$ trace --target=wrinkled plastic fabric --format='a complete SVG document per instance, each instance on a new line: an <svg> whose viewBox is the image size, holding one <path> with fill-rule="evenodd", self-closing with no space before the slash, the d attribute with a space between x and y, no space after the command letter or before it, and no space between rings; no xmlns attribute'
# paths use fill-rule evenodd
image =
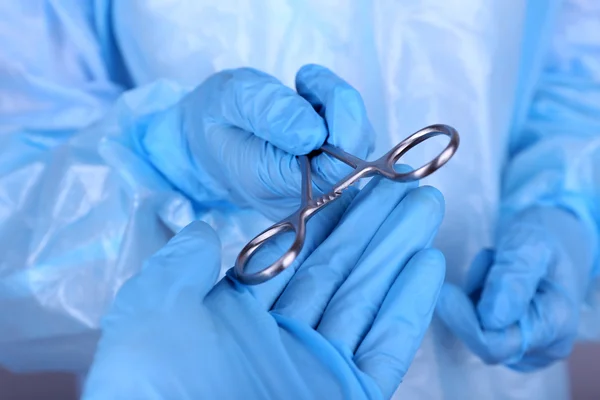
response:
<svg viewBox="0 0 600 400"><path fill-rule="evenodd" d="M139 269L143 261L193 218L203 219L216 229L224 246L223 269L229 268L240 247L269 222L253 211L202 207L179 194L157 169L128 146L128 138L145 129L148 118L177 103L185 93L209 75L224 68L250 66L272 74L292 87L295 73L305 63L322 63L360 90L378 138L373 158L412 132L434 122L455 126L461 134L461 148L452 161L425 182L440 188L446 199L446 216L435 245L446 254L449 281L464 286L469 263L482 248L493 246L497 221L537 204L566 208L583 221L593 242L598 243L600 188L600 7L594 0L540 1L499 0L396 2L307 1L299 2L219 0L199 3L190 1L70 2L7 3L0 6L2 45L0 49L0 244L0 363L14 370L64 369L82 372L90 362L98 334L99 321L121 284ZM488 367L435 320L396 396L402 398L477 399L484 398L567 399L568 383L564 363L525 376L502 367ZM600 337L600 292L593 283L582 311L581 337ZM442 145L424 144L406 159L414 166L436 155Z"/></svg>

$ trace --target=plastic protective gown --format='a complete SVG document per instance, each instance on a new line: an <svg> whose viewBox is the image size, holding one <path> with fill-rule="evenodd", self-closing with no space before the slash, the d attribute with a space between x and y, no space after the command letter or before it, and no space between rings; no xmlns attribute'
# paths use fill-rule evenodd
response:
<svg viewBox="0 0 600 400"><path fill-rule="evenodd" d="M99 321L122 283L139 269L142 262L192 219L205 219L219 232L224 248L224 269L229 268L240 247L269 221L255 212L224 207L184 195L131 142L144 129L150 117L176 104L189 89L217 70L248 65L271 74L292 86L295 73L305 63L324 64L355 86L363 95L377 135L376 157L411 132L437 121L455 126L462 135L461 147L453 161L426 181L444 192L447 213L436 244L446 254L449 280L462 286L470 262L481 248L492 246L500 207L516 212L538 203L565 207L581 218L596 245L600 214L600 6L594 0L544 1L497 0L447 1L215 1L89 2L49 1L5 2L0 7L2 21L0 63L0 364L17 371L60 369L81 372L89 365L99 333ZM404 398L475 399L488 398L559 399L568 397L568 383L563 362L533 374L521 374L500 366L486 366L435 320L397 396ZM581 335L588 338L600 335L596 283L582 309ZM414 165L436 154L437 146L426 144L407 161Z"/></svg>

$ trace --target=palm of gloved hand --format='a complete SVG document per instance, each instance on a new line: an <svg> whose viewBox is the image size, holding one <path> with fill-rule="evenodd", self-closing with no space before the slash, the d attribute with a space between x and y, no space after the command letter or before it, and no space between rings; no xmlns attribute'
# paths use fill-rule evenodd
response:
<svg viewBox="0 0 600 400"><path fill-rule="evenodd" d="M153 118L139 141L139 146L149 160L179 189L199 203L228 201L240 206L249 206L276 220L288 215L299 205L301 174L295 156L307 154L320 147L325 141L361 158L366 157L372 148L373 132L360 94L353 88L326 68L315 65L306 65L296 75L296 91L285 86L273 77L259 71L247 68L223 71L212 75L172 109ZM349 167L323 154L313 158L314 181L324 190L349 172Z"/></svg>
<svg viewBox="0 0 600 400"><path fill-rule="evenodd" d="M213 287L219 271L219 242L213 231L202 222L190 225L149 261L141 273L125 284L103 324L103 335L86 385L85 398L307 398L378 398L391 396L408 368L429 323L444 274L444 260L440 253L434 249L423 250L432 240L443 215L443 199L435 189L426 187L410 190L414 186L374 180L355 199L348 193L310 220L306 246L298 260L300 266L294 276L292 266L274 279L258 286L246 286L227 276ZM264 251L281 253L286 243L280 242Z"/></svg>
<svg viewBox="0 0 600 400"><path fill-rule="evenodd" d="M437 313L450 329L476 354L489 364L501 363L520 371L529 371L546 366L556 360L569 356L577 333L579 310L590 280L592 247L579 221L565 211L548 208L537 208L526 211L510 221L500 232L498 244L495 252L487 250L479 254L471 268L467 290L471 298L456 286L448 284L443 288L437 309Z"/></svg>

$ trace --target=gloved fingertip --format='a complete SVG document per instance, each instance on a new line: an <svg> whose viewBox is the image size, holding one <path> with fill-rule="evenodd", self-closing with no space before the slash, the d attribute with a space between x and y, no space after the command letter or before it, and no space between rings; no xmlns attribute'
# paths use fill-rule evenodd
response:
<svg viewBox="0 0 600 400"><path fill-rule="evenodd" d="M302 66L296 74L295 81L296 86L301 85L313 76L320 73L325 72L331 72L328 68L317 64L311 63Z"/></svg>
<svg viewBox="0 0 600 400"><path fill-rule="evenodd" d="M490 249L482 249L475 257L472 262L467 277L467 281L465 287L466 291L470 294L475 292L477 290L483 288L487 275L494 261L494 251Z"/></svg>
<svg viewBox="0 0 600 400"><path fill-rule="evenodd" d="M421 185L421 190L427 195L434 199L441 208L442 212L445 208L445 199L442 193L436 188L432 186L426 185L422 186Z"/></svg>
<svg viewBox="0 0 600 400"><path fill-rule="evenodd" d="M484 329L491 330L496 330L503 329L516 322L517 318L513 317L516 305L514 303L511 298L515 294L496 290L493 287L487 286L483 290L481 298L477 306L477 311L481 323Z"/></svg>
<svg viewBox="0 0 600 400"><path fill-rule="evenodd" d="M417 204L419 208L423 210L424 214L430 217L438 219L440 223L445 211L445 201L443 196L439 190L431 186L420 186L410 191L402 202L413 202Z"/></svg>
<svg viewBox="0 0 600 400"><path fill-rule="evenodd" d="M210 225L203 221L197 220L192 222L186 226L179 232L177 236L182 237L198 240L198 239L202 239L204 241L209 241L213 244L220 244L219 238L216 232Z"/></svg>
<svg viewBox="0 0 600 400"><path fill-rule="evenodd" d="M415 255L415 257L418 256L421 261L430 266L434 266L435 267L440 269L438 270L436 269L437 272L441 272L442 279L445 272L445 257L443 253L439 249L435 248L428 248L422 250ZM436 273L436 278L440 275Z"/></svg>
<svg viewBox="0 0 600 400"><path fill-rule="evenodd" d="M306 155L312 151L320 148L326 140L328 135L326 126L324 121L312 108L309 103L301 99L299 100L307 104L294 110L285 125L280 128L281 132L280 136L281 140L273 140L273 143L284 150L294 155Z"/></svg>
<svg viewBox="0 0 600 400"><path fill-rule="evenodd" d="M219 274L221 262L221 243L215 231L207 224L201 221L195 221L184 228L176 235L160 250L148 260L142 274L143 279L139 281L148 288L154 287L155 292L166 291L170 292L174 289L184 285L188 285L199 288L205 291L213 285ZM161 300L165 301L166 295Z"/></svg>
<svg viewBox="0 0 600 400"><path fill-rule="evenodd" d="M195 254L199 251L208 251L212 252L216 249L220 250L221 245L220 240L216 232L209 225L202 221L194 221L186 226L178 233L161 249L154 255L160 257L177 257L183 255L187 255L191 253Z"/></svg>
<svg viewBox="0 0 600 400"><path fill-rule="evenodd" d="M467 295L456 285L449 283L444 283L441 289L436 308L436 313L445 325L458 336L464 339L477 335L480 330L479 326L473 305Z"/></svg>
<svg viewBox="0 0 600 400"><path fill-rule="evenodd" d="M427 283L430 287L434 286L438 288L435 291L438 295L444 285L444 281L446 270L446 262L444 254L439 250L435 248L427 248L416 253L410 261L410 265L418 265L418 269L423 269L419 272L428 275Z"/></svg>

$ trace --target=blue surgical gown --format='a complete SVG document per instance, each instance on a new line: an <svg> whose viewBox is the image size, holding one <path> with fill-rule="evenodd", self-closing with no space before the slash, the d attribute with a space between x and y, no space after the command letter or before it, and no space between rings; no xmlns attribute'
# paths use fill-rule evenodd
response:
<svg viewBox="0 0 600 400"><path fill-rule="evenodd" d="M501 207L513 213L538 203L566 207L581 218L594 242L598 243L600 212L600 5L596 0L454 0L450 1L250 0L109 1L36 0L0 3L0 323L0 364L17 371L52 370L85 371L93 354L101 318L121 284L138 270L144 260L191 220L204 219L218 231L224 246L223 269L228 268L241 246L269 221L252 210L236 210L199 204L178 191L156 168L130 145L131 137L144 128L146 119L170 107L208 75L225 68L251 66L271 74L293 87L294 73L306 62L326 65L361 91L377 134L375 157L418 128L438 122L455 126L462 135L461 148L451 163L425 181L444 192L447 213L436 244L447 255L449 281L462 285L470 262L482 247L492 246ZM564 362L533 374L520 374L504 368L484 365L435 319L397 396L401 398L464 399L567 399L568 384ZM593 281L582 309L581 337L600 337L600 285ZM438 153L437 144L426 144L407 159L412 166Z"/></svg>

